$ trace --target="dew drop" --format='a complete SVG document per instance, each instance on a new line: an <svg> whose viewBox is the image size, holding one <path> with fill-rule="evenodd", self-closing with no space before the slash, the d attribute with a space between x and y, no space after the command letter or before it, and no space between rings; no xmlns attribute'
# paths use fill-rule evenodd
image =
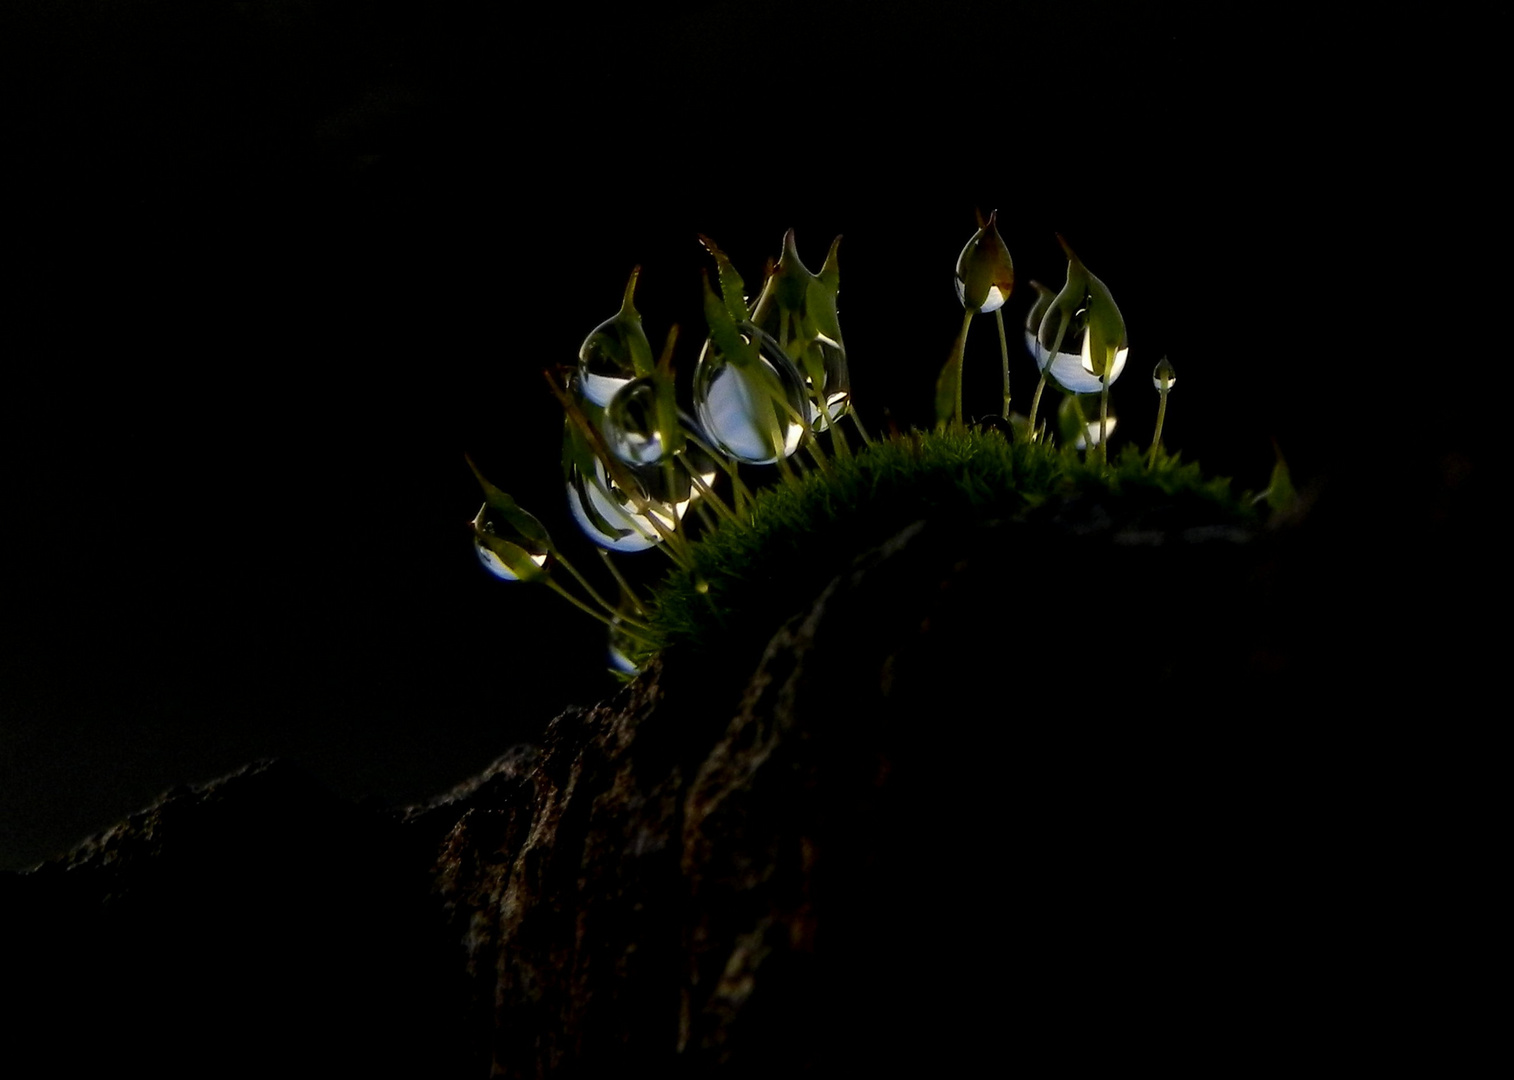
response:
<svg viewBox="0 0 1514 1080"><path fill-rule="evenodd" d="M595 543L610 550L627 553L645 550L659 543L663 538L653 520L670 530L674 528L679 511L654 496L647 483L659 470L653 470L647 474L631 473L638 490L629 494L613 481L603 463L595 459L592 474L586 476L575 462L568 467L568 487L570 512L584 533Z"/></svg>
<svg viewBox="0 0 1514 1080"><path fill-rule="evenodd" d="M605 411L602 429L608 448L625 463L635 466L655 464L665 457L664 441L657 425L657 386L653 377L645 377L625 383L614 395Z"/></svg>
<svg viewBox="0 0 1514 1080"><path fill-rule="evenodd" d="M1007 295L995 284L989 287L986 298L982 307L975 310L979 313L990 313L1002 307L1007 300ZM966 290L966 284L962 276L959 263L959 268L955 278L955 285L959 302L967 307Z"/></svg>
<svg viewBox="0 0 1514 1080"><path fill-rule="evenodd" d="M811 350L818 351L818 360L813 351L807 355L802 363L806 392L806 414L811 430L816 433L823 432L846 415L850 406L850 385L844 347L838 342L822 334L817 334ZM820 375L818 387L816 375Z"/></svg>
<svg viewBox="0 0 1514 1080"><path fill-rule="evenodd" d="M778 345L766 334L748 325L743 336L749 341L756 339L760 348L754 359L737 364L724 356L707 340L694 374L693 397L699 423L719 449L741 462L766 465L796 452L805 428L798 419L810 417L802 377Z"/></svg>
<svg viewBox="0 0 1514 1080"><path fill-rule="evenodd" d="M1103 386L1100 376L1094 374L1087 325L1087 309L1079 309L1058 346L1048 319L1044 321L1034 335L1027 327L1027 344L1036 360L1039 369L1048 373L1051 379L1066 392L1081 394L1101 393ZM1117 351L1111 364L1109 381L1112 385L1123 371L1130 350L1126 347ZM1054 355L1051 350L1054 345L1057 349Z"/></svg>
<svg viewBox="0 0 1514 1080"><path fill-rule="evenodd" d="M579 350L578 380L580 391L586 399L601 407L605 407L620 388L650 368L652 361L650 346L633 303L633 295L639 272L639 267L631 272L620 311L597 327L586 337Z"/></svg>
<svg viewBox="0 0 1514 1080"><path fill-rule="evenodd" d="M519 581L520 577L499 555L484 543L478 533L484 533L506 539L519 546L537 567L543 567L547 559L547 552L529 550L521 544L522 539L515 530L499 528L494 512L486 503L480 509L472 523L475 531L474 548L479 561L489 573L504 581Z"/></svg>
<svg viewBox="0 0 1514 1080"><path fill-rule="evenodd" d="M1085 433L1077 438L1074 444L1076 449L1085 450L1090 446L1095 446L1099 444L1100 428L1100 422L1096 419L1086 423ZM1112 436L1116 428L1117 418L1110 415L1107 422L1107 435Z"/></svg>
<svg viewBox="0 0 1514 1080"><path fill-rule="evenodd" d="M1175 370L1169 360L1164 356L1156 365L1153 376L1153 385L1160 393L1171 389L1176 383Z"/></svg>
<svg viewBox="0 0 1514 1080"><path fill-rule="evenodd" d="M608 632L608 656L612 671L628 675L638 675L644 667L631 658L638 652L638 642L626 633L617 617L612 620L612 625Z"/></svg>

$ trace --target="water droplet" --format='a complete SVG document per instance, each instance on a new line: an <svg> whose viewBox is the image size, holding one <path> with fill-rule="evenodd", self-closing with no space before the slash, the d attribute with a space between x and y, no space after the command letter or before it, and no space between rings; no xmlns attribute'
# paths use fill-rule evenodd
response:
<svg viewBox="0 0 1514 1080"><path fill-rule="evenodd" d="M671 531L687 502L686 498L677 509L654 495L652 487L663 475L663 469L631 470L628 478L636 484L634 492L626 492L612 479L606 466L596 458L590 475L586 475L576 462L570 462L568 468L569 510L580 527L593 542L610 550L626 553L646 550L663 540L657 524Z"/></svg>
<svg viewBox="0 0 1514 1080"><path fill-rule="evenodd" d="M1061 439L1080 450L1099 445L1100 424L1099 417L1100 402L1096 396L1065 395L1058 409L1058 427ZM1107 432L1112 436L1117 424L1117 418L1111 410L1108 416Z"/></svg>
<svg viewBox="0 0 1514 1080"><path fill-rule="evenodd" d="M612 453L628 464L637 466L655 464L665 457L664 439L658 428L658 387L653 377L646 377L623 384L611 399L605 413L602 428L606 443Z"/></svg>
<svg viewBox="0 0 1514 1080"><path fill-rule="evenodd" d="M1108 383L1113 384L1123 370L1128 354L1123 318L1103 282L1085 268L1063 239L1061 243L1069 259L1067 282L1055 297L1037 283L1038 298L1027 320L1027 333L1036 336L1030 346L1039 368L1066 391L1079 394L1100 393L1104 384L1098 372L1108 363ZM1110 350L1096 363L1091 351L1096 347Z"/></svg>
<svg viewBox="0 0 1514 1080"><path fill-rule="evenodd" d="M579 390L586 399L602 407L606 406L618 391L629 383L630 379L591 371L588 365L581 363L577 385Z"/></svg>
<svg viewBox="0 0 1514 1080"><path fill-rule="evenodd" d="M819 433L824 431L847 414L850 406L849 374L843 345L822 334L817 336L798 366L803 369L806 392L806 413L812 432Z"/></svg>
<svg viewBox="0 0 1514 1080"><path fill-rule="evenodd" d="M986 298L982 307L974 309L979 313L990 313L1002 307L1009 297L996 284L987 289ZM966 283L962 277L959 262L959 267L955 280L956 289L959 301L965 306L969 306L966 296Z"/></svg>
<svg viewBox="0 0 1514 1080"><path fill-rule="evenodd" d="M1074 315L1059 345L1050 320L1042 319L1035 333L1027 326L1027 344L1040 370L1046 371L1055 383L1069 393L1086 394L1101 393L1103 380L1094 373L1090 348L1091 339L1087 327L1087 308L1080 308ZM1112 385L1123 371L1130 350L1126 347L1116 350L1110 370L1109 381ZM1037 313L1033 307L1032 318Z"/></svg>
<svg viewBox="0 0 1514 1080"><path fill-rule="evenodd" d="M1153 385L1160 392L1171 389L1176 383L1175 370L1165 355L1156 365L1153 376Z"/></svg>
<svg viewBox="0 0 1514 1080"><path fill-rule="evenodd" d="M757 341L758 352L740 363L722 355L708 339L694 372L693 396L697 419L719 449L737 460L753 464L769 464L796 452L804 430L798 419L809 417L801 376L775 341L748 323L741 336L748 342Z"/></svg>
<svg viewBox="0 0 1514 1080"><path fill-rule="evenodd" d="M841 237L834 239L819 275L810 272L799 258L793 229L784 235L782 253L776 265L772 263L750 319L783 350L801 377L806 403L803 415L812 432L822 432L847 413L850 400L850 380L836 307L839 284L839 265L836 259Z"/></svg>
<svg viewBox="0 0 1514 1080"><path fill-rule="evenodd" d="M598 406L605 407L617 391L637 376L650 372L653 366L652 350L641 324L640 315L634 307L633 295L640 268L632 270L625 292L621 309L615 316L599 325L586 337L579 351L578 385L583 396Z"/></svg>
<svg viewBox="0 0 1514 1080"><path fill-rule="evenodd" d="M500 521L495 511L486 503L480 509L472 523L475 533L474 544L475 552L481 563L493 576L505 581L518 581L522 578L497 552L486 545L480 534L498 537L516 546L520 552L539 568L544 566L547 559L547 552L543 550L532 550L523 543L524 538Z"/></svg>
<svg viewBox="0 0 1514 1080"><path fill-rule="evenodd" d="M618 618L614 618L608 633L608 655L612 670L627 675L638 675L644 667L631 658L639 652L638 642L624 631Z"/></svg>
<svg viewBox="0 0 1514 1080"><path fill-rule="evenodd" d="M978 313L993 312L1002 307L1012 291L1014 276L1011 257L997 229L995 210L986 222L979 216L979 229L967 243L960 254L955 267L954 281L959 301L966 308Z"/></svg>
<svg viewBox="0 0 1514 1080"><path fill-rule="evenodd" d="M1096 419L1087 423L1085 433L1077 438L1074 444L1076 449L1085 450L1090 446L1095 446L1099 444L1100 428L1100 422ZM1107 434L1112 437L1118 420L1113 416L1109 416L1107 423Z"/></svg>

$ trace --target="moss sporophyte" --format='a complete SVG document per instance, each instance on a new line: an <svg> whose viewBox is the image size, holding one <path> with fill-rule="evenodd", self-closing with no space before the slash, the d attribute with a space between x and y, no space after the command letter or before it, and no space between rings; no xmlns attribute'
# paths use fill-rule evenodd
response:
<svg viewBox="0 0 1514 1080"><path fill-rule="evenodd" d="M634 303L640 268L632 270L618 312L588 333L574 362L546 377L564 412L562 466L571 517L599 554L609 579L598 588L571 561L538 520L474 468L485 502L471 522L478 559L497 579L545 585L608 628L612 669L627 678L669 643L710 646L732 620L801 604L842 567L814 552L853 552L930 513L981 521L1015 519L1057 500L1092 494L1107 500L1186 502L1218 522L1249 522L1258 503L1285 512L1294 495L1280 454L1268 489L1254 498L1233 494L1228 479L1210 479L1163 448L1161 437L1176 369L1162 356L1151 377L1160 402L1150 446L1109 450L1116 426L1108 392L1130 360L1125 321L1107 285L1083 264L1064 239L1065 283L1056 293L1036 281L1022 340L1039 374L1027 415L1010 411L1010 354L1001 311L1014 289L1014 265L991 212L963 248L953 275L964 318L936 384L936 428L872 439L858 416L837 310L839 236L816 274L801 262L791 229L752 306L733 262L710 238L699 237L714 266L704 272L703 305L708 331L693 371L691 409L679 405L673 367L674 333L656 358ZM962 401L962 373L973 315L994 313L1003 379L1002 414L969 423ZM645 592L634 587L612 558L656 549L673 564L661 582ZM1048 387L1060 395L1050 430L1041 405ZM773 481L754 491L753 478Z"/></svg>

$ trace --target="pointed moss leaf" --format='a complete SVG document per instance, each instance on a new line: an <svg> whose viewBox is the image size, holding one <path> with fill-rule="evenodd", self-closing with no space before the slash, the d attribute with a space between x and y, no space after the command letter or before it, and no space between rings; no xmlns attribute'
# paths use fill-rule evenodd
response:
<svg viewBox="0 0 1514 1080"><path fill-rule="evenodd" d="M717 350L730 362L740 364L757 362L757 346L741 331L740 326L720 299L715 296L706 271L703 275L704 310L710 333L710 338Z"/></svg>
<svg viewBox="0 0 1514 1080"><path fill-rule="evenodd" d="M821 432L850 409L850 379L837 311L839 283L839 236L833 240L820 274L811 273L799 258L793 229L784 235L781 258L770 270L753 311L752 322L776 342L804 375L808 420L812 431Z"/></svg>
<svg viewBox="0 0 1514 1080"><path fill-rule="evenodd" d="M1117 373L1113 367L1118 353L1128 347L1125 324L1119 310L1107 288L1102 281L1090 273L1086 352L1088 353L1093 374L1102 377L1108 369L1111 382Z"/></svg>
<svg viewBox="0 0 1514 1080"><path fill-rule="evenodd" d="M700 234L698 240L715 259L723 303L732 320L737 323L748 321L751 316L745 300L745 283L725 253L707 236Z"/></svg>
<svg viewBox="0 0 1514 1080"><path fill-rule="evenodd" d="M465 455L468 464L483 490L487 506L494 512L491 516L497 528L506 527L512 530L531 547L541 552L552 549L552 542L546 529L538 519L520 507L512 497L498 488L485 478L470 456Z"/></svg>
<svg viewBox="0 0 1514 1080"><path fill-rule="evenodd" d="M1285 514L1291 511L1297 503L1298 496L1291 480L1291 474L1280 450L1275 446L1276 459L1266 496L1267 505L1276 514Z"/></svg>
<svg viewBox="0 0 1514 1080"><path fill-rule="evenodd" d="M1038 335L1039 344L1048 353L1053 355L1063 350L1064 344L1070 344L1081 330L1085 319L1088 287L1086 270L1074 257L1070 257L1064 286L1050 301L1041 320Z"/></svg>

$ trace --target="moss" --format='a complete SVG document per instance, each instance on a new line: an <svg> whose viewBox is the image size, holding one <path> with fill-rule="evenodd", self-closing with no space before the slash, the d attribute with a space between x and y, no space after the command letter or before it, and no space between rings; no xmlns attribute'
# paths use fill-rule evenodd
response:
<svg viewBox="0 0 1514 1080"><path fill-rule="evenodd" d="M1058 515L1094 502L1123 527L1165 531L1193 524L1250 526L1256 521L1248 498L1233 493L1229 479L1204 479L1198 466L1162 454L1150 469L1138 450L1130 446L1107 468L1074 451L1008 439L994 428L935 434L913 433L881 441L849 457L832 457L828 468L762 490L756 497L747 523L724 522L694 543L691 568L672 572L655 592L652 625L663 642L703 650L730 643L732 635L768 634L858 556L922 517L956 521L966 526L992 521L1018 521Z"/></svg>

